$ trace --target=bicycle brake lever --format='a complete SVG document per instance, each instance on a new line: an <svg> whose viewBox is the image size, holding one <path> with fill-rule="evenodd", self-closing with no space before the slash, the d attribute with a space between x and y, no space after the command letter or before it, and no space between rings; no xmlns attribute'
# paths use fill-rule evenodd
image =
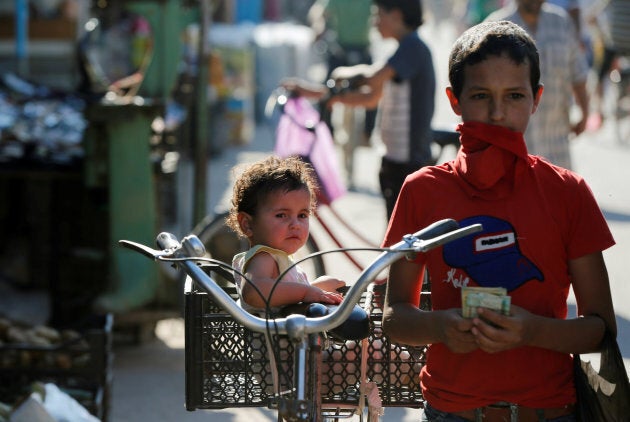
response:
<svg viewBox="0 0 630 422"><path fill-rule="evenodd" d="M440 236L458 229L459 227L459 223L453 219L448 218L437 221L417 232L412 237L422 240L426 240Z"/></svg>
<svg viewBox="0 0 630 422"><path fill-rule="evenodd" d="M424 241L435 238L453 231L459 229L459 223L453 219L448 218L437 221L415 233L412 235L406 235L404 238L410 243L417 244L418 241ZM411 260L415 259L417 252L409 252L406 256L407 260Z"/></svg>
<svg viewBox="0 0 630 422"><path fill-rule="evenodd" d="M154 249L139 243L125 240L119 240L119 245L129 249L133 250L142 254L151 259L157 260L161 257L168 256L172 255L173 250L156 250Z"/></svg>
<svg viewBox="0 0 630 422"><path fill-rule="evenodd" d="M425 252L432 249L473 233L483 230L482 224L473 224L438 236L427 240L419 239L414 243L414 248L422 252Z"/></svg>

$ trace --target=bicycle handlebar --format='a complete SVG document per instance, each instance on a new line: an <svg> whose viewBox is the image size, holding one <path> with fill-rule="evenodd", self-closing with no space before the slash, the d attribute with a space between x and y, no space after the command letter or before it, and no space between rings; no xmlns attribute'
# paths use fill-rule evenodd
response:
<svg viewBox="0 0 630 422"><path fill-rule="evenodd" d="M308 317L299 314L295 314L280 318L270 319L262 318L251 314L242 308L197 264L196 259L205 256L205 249L202 242L194 235L189 235L183 238L181 244L173 234L160 232L156 241L161 250L156 250L134 242L123 240L118 241L120 245L129 248L155 260L159 260L169 257L179 258L178 263L191 278L223 309L227 312L239 323L254 332L266 332L271 322L277 334L286 334L293 338L303 338L305 334L324 332L335 328L348 318L355 304L358 303L363 292L382 270L404 256L409 258L420 252L425 252L459 238L481 230L483 226L476 224L461 228L455 220L446 219L435 222L412 235L405 235L402 240L383 251L360 275L355 284L349 289L340 305L331 313L322 317Z"/></svg>

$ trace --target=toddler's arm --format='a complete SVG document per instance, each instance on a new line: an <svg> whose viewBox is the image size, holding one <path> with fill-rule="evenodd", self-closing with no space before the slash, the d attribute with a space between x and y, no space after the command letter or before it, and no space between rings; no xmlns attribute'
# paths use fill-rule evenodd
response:
<svg viewBox="0 0 630 422"><path fill-rule="evenodd" d="M336 292L340 287L345 287L346 283L342 280L329 276L320 276L310 284L325 291L332 292Z"/></svg>
<svg viewBox="0 0 630 422"><path fill-rule="evenodd" d="M309 303L318 302L332 304L337 304L341 302L342 296L334 291L327 291L313 285L287 281L278 283L272 278L259 278L254 281L255 287L248 283L244 283L241 295L243 300L247 303L252 306L261 308L265 306L265 302L264 298L269 298L270 306L284 306L302 302Z"/></svg>
<svg viewBox="0 0 630 422"><path fill-rule="evenodd" d="M319 287L303 283L288 281L277 282L276 279L278 270L276 261L268 253L259 253L250 260L245 276L251 283L242 283L241 296L244 301L252 306L261 308L265 306L265 300L269 300L271 306L282 306L304 302L317 302L335 304L341 303L342 296L334 291L325 291Z"/></svg>

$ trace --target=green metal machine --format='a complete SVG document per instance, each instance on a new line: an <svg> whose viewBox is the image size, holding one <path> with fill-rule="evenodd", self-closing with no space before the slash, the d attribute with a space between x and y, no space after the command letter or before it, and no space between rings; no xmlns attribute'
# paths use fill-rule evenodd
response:
<svg viewBox="0 0 630 422"><path fill-rule="evenodd" d="M200 13L198 2L179 0L117 0L120 6L143 17L150 23L152 39L152 51L150 60L143 73L142 81L133 97L116 97L106 96L104 100L90 106L86 113L90 124L85 139L88 155L98 142L106 144L106 166L102 161L99 166L106 172L109 198L109 229L110 285L107 292L96 300L95 306L98 311L119 314L137 309L152 302L158 294L162 284L162 275L155 264L118 246L118 240L125 239L146 243L154 243L159 219L156 197L156 179L150 157L151 125L155 118L163 114L165 105L175 84L182 55L181 33L186 26L199 20ZM88 185L99 165L98 160L88 161L86 175Z"/></svg>

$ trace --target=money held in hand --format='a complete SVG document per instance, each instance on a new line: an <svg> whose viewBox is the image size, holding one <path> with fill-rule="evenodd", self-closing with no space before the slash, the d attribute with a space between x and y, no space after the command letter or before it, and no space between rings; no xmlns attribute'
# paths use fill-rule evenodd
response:
<svg viewBox="0 0 630 422"><path fill-rule="evenodd" d="M487 288L489 287L464 287L461 289L462 305L462 315L466 318L473 318L477 316L477 310L479 307L489 309L505 315L509 315L511 301L511 297L507 295L507 289L499 287Z"/></svg>

